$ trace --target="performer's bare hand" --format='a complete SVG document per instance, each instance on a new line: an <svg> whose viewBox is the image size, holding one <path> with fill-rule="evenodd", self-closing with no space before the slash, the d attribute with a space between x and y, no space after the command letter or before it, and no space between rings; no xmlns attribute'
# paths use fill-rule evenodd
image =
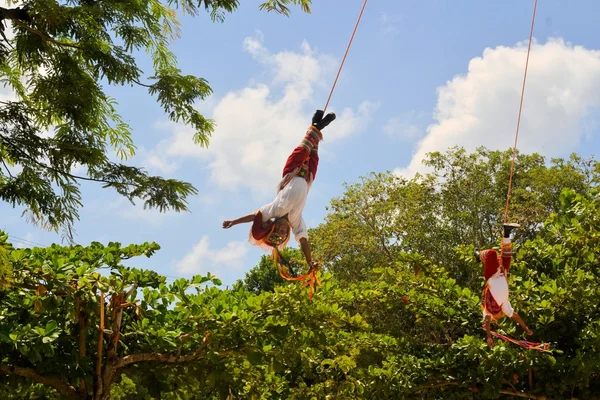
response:
<svg viewBox="0 0 600 400"><path fill-rule="evenodd" d="M494 342L492 338L493 337L488 337L487 339L487 343L490 348L493 348L494 344Z"/></svg>
<svg viewBox="0 0 600 400"><path fill-rule="evenodd" d="M532 329L526 328L526 334L530 336L534 334L533 333L531 330Z"/></svg>
<svg viewBox="0 0 600 400"><path fill-rule="evenodd" d="M227 220L223 222L223 228L226 229L227 229L233 226L233 221L229 220Z"/></svg>

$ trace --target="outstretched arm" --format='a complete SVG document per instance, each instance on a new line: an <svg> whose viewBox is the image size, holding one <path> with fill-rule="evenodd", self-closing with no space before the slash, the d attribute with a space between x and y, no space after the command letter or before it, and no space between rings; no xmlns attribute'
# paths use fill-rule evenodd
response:
<svg viewBox="0 0 600 400"><path fill-rule="evenodd" d="M248 223L253 222L254 219L256 214L252 213L245 216L232 220L227 220L223 222L223 229L227 229L235 225L242 223Z"/></svg>
<svg viewBox="0 0 600 400"><path fill-rule="evenodd" d="M533 333L527 326L520 316L515 312L514 312L511 318L514 320L526 331L527 335L532 335Z"/></svg>

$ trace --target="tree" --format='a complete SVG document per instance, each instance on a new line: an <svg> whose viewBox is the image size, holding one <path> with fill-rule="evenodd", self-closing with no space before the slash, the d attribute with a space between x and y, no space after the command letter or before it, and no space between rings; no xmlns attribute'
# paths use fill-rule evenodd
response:
<svg viewBox="0 0 600 400"><path fill-rule="evenodd" d="M374 383L364 390L374 398L409 398L482 399L497 398L502 395L532 398L596 398L600 388L598 339L600 335L600 313L597 306L600 278L600 188L589 188L582 193L566 188L559 194L555 210L539 228L537 238L520 243L510 274L511 302L535 333L533 340L551 343L552 355L525 350L510 343L498 341L492 351L486 347L478 297L483 283L481 265L472 258L473 245L444 253L446 264L434 263L420 255L398 252L395 263L385 267L373 266L368 280L355 280L346 285L345 290L326 294L328 301L362 317L376 333L397 340L399 344L380 366L373 368ZM454 279L448 265L456 264L478 276L481 285L477 291L470 289L472 283L468 275ZM518 339L522 334L521 328L505 317L495 329ZM423 268L416 274L411 272L416 264ZM333 260L332 271L337 271Z"/></svg>
<svg viewBox="0 0 600 400"><path fill-rule="evenodd" d="M348 203L328 215L328 223L339 222L352 246L334 248L335 241L326 243L335 258L329 259L320 289L310 301L300 283L274 285L262 291L241 283L223 291L212 274L167 282L163 276L129 266L135 256L150 256L159 249L155 243L125 246L119 244L15 249L0 235L0 248L11 274L0 277L0 394L10 399L17 389L25 396L58 399L109 399L114 390L115 398L135 398L143 395L145 399L309 398L488 399L509 396L525 398L595 398L600 391L600 312L597 306L600 284L600 190L597 186L597 163L571 171L562 169L570 162L555 163L554 175L579 189L565 188L555 196L554 190L534 190L533 195L545 194L552 213L542 222L536 222L534 238L518 238L509 279L512 305L534 331L533 341L550 342L552 353L539 353L499 340L491 350L486 346L481 314L482 266L471 256L475 245L457 246L443 218L473 216L488 210L473 202L477 214L464 209L451 206L462 197L448 192L446 208L437 203L444 188L461 189L391 178L382 182L366 181L369 196L360 196L360 184ZM429 207L446 211L433 219L418 218L421 200L409 203L407 198L422 199L435 198ZM415 246L436 236L442 248L449 249L442 255L418 253ZM505 318L492 329L518 339L524 333L515 322ZM391 253L377 260L373 253L381 241L382 235L402 234L400 242L385 242ZM469 176L467 166L460 173L479 183L489 181L489 174L478 166ZM363 261L363 277L350 274L352 258ZM545 186L526 174L517 181L532 181L531 187L552 188L556 181ZM415 223L411 225L397 215L414 215ZM409 209L395 211L392 204L405 204ZM486 231L475 224L466 226L474 232ZM418 229L423 222L427 235ZM354 231L361 223L366 229ZM268 269L266 261L259 271Z"/></svg>
<svg viewBox="0 0 600 400"><path fill-rule="evenodd" d="M372 268L394 265L400 251L421 251L423 243L436 245L436 241L426 240L425 236L436 230L436 206L433 186L427 182L409 181L389 173L372 173L359 184L349 185L341 198L332 200L325 223L310 231L316 256L322 260L340 280L349 282L368 279Z"/></svg>
<svg viewBox="0 0 600 400"><path fill-rule="evenodd" d="M433 152L423 161L424 165L434 169L430 175L439 186L439 195L447 233L459 243L472 243L478 247L495 245L500 232L506 202L512 155L512 151L492 151L482 146L469 155L463 148L453 147L445 153ZM512 185L511 189L508 220L520 222L519 237L521 241L535 237L543 221L559 208L559 196L563 188L570 188L582 194L600 182L599 163L593 159L585 160L574 154L567 160L558 158L550 160L552 164L547 165L545 158L536 153L530 155L518 153L516 158Z"/></svg>
<svg viewBox="0 0 600 400"><path fill-rule="evenodd" d="M114 386L117 399L143 395L145 399L307 398L490 399L502 396L593 399L600 390L599 362L600 314L596 303L600 290L600 188L591 188L582 193L567 188L560 193L556 210L539 228L537 238L520 243L510 274L511 303L534 331L533 340L551 343L552 354L529 351L499 340L491 351L484 341L478 290L469 289L470 281L453 278L451 270L418 254L397 251L394 265L375 266L366 280L340 281L328 272L322 276L323 285L311 301L300 284L288 284L255 294L242 285L230 290L221 290L209 283L220 283L211 276L181 279L169 284L157 274L122 265L124 260L141 255L149 256L159 248L155 243L123 247L119 244L61 247L56 245L45 249L14 249L1 238L15 275L0 291L0 376L0 393L16 389L50 398L108 398ZM470 255L473 246L444 254L450 265L457 264L481 276L481 266ZM494 329L517 338L523 333L514 322L504 318ZM38 384L54 387L54 393ZM414 274L413 265L423 266Z"/></svg>
<svg viewBox="0 0 600 400"><path fill-rule="evenodd" d="M246 273L245 279L237 282L236 285L244 287L252 293L258 293L266 291L274 291L275 287L286 283L287 281L281 277L278 270L274 264L272 257L267 255L262 255L259 264ZM288 265L290 270L288 273L292 276L296 276L303 270L308 270L303 253L299 249L286 247L281 252L284 263Z"/></svg>
<svg viewBox="0 0 600 400"><path fill-rule="evenodd" d="M42 391L39 386L26 386L25 381L52 387L61 399L109 399L112 385L120 381L120 394L127 394L132 381L144 383L149 394L160 397L162 391L172 392L175 386L199 389L192 394L205 398L226 398L231 392L244 399L278 392L284 397L334 391L342 395L355 389L337 377L340 370L348 371L357 363L349 356L360 348L381 349L392 345L386 342L376 343L378 335L369 333L363 319L333 304L312 305L301 285L289 285L256 295L242 287L232 291L221 290L211 285L221 283L210 275L177 280L169 285L155 272L123 266L123 261L140 255L151 256L159 247L153 243L123 247L119 244L62 247L55 244L49 248L13 249L3 234L0 245L7 250L15 272L10 282L0 293L0 353L0 375L8 376L2 383L11 387L25 387L30 393ZM317 369L325 361L329 373L320 374ZM359 366L366 368L371 362L366 358ZM358 334L363 340L355 342Z"/></svg>
<svg viewBox="0 0 600 400"><path fill-rule="evenodd" d="M512 152L491 151L482 147L470 154L460 148L449 149L447 153L431 152L423 162L431 171L425 175L418 175L410 180L387 173L370 174L359 183L347 186L346 191L340 198L333 199L325 223L311 231L316 255L329 265L331 271L344 281L369 279L373 267L396 266L399 253L418 254L424 259L447 268L451 275L472 289L478 288L481 282L478 273L471 273L464 268L462 261L448 256L457 246L472 245L478 248L497 246L500 235L508 185ZM516 241L517 245L535 237L541 228L543 221L560 208L559 196L563 188L570 188L579 193L586 193L600 182L600 163L593 159L585 160L573 154L568 160L553 159L548 167L544 158L537 154L518 154L510 199L509 220L521 224ZM422 266L414 262L411 269L418 271Z"/></svg>
<svg viewBox="0 0 600 400"><path fill-rule="evenodd" d="M20 8L0 8L0 26L4 32L4 23L12 23L15 38L0 41L0 81L14 92L14 99L0 102L0 199L14 205L22 205L31 221L45 228L55 230L65 228L68 237L72 238L72 227L78 216L81 199L78 181L85 180L99 182L131 200L141 199L146 207L168 210L187 211L187 196L198 192L190 183L148 175L143 169L111 161L108 155L111 146L122 160L129 158L135 150L130 127L118 116L116 99L110 98L104 91L103 85L135 85L146 89L149 95L154 96L172 121L181 121L195 130L194 141L201 146L207 146L215 124L203 116L194 108L195 102L211 94L211 88L205 79L183 74L168 44L180 34L176 11L197 16L204 7L215 21L222 21L226 13L238 8L239 0L98 1L82 0L61 3L50 0L26 0ZM289 4L298 4L308 13L311 0L269 0L260 5L261 9L289 15ZM152 73L144 73L138 65L135 55L141 51L148 52L152 61ZM72 171L78 165L86 169L85 175L77 175Z"/></svg>
<svg viewBox="0 0 600 400"><path fill-rule="evenodd" d="M0 293L2 303L0 329L0 346L3 356L0 373L17 376L52 387L65 398L85 398L92 393L96 399L109 398L110 387L122 369L130 364L159 360L163 362L181 362L200 357L196 354L187 354L176 361L174 357L156 353L144 353L143 347L156 340L163 344L169 343L177 348L176 337L164 337L158 333L155 339L143 340L149 336L136 337L130 345L139 352L133 357L126 358L120 348L122 330L125 326L141 328L160 329L160 321L152 328L142 322L142 311L160 314L163 319L170 315L164 304L157 304L159 292L150 289L168 290L164 279L153 272L123 267L122 260L141 255L151 256L159 247L154 243L123 248L118 244L110 244L107 248L95 242L89 247L76 246L65 248L55 245L45 249L14 249L6 243L7 235L3 235L1 245L8 252L14 271L6 290ZM198 277L191 282L179 281L170 286L173 294L215 279ZM136 301L138 286L144 289L144 307L138 306ZM109 268L109 276L103 276L98 271L102 268ZM179 351L187 351L180 336ZM59 376L47 376L54 371L60 371ZM91 357L94 347L97 351L95 357ZM197 332L188 332L191 339Z"/></svg>

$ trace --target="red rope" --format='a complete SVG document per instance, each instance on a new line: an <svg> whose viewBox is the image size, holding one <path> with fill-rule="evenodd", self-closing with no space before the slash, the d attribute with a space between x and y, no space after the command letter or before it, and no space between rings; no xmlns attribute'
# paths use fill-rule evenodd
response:
<svg viewBox="0 0 600 400"><path fill-rule="evenodd" d="M368 0L365 0L356 23L345 53L342 61L339 68L333 85L331 89L330 93L323 111L326 111L333 93L337 82L345 61L347 55L351 46L354 36L356 32L362 16L364 10Z"/></svg>
<svg viewBox="0 0 600 400"><path fill-rule="evenodd" d="M312 300L313 295L316 291L316 286L321 286L321 283L317 275L317 268L311 268L306 274L296 277L291 277L288 272L288 269L292 270L289 264L282 256L278 248L275 248L275 253L274 251L273 257L275 264L282 278L288 281L303 281L302 284L304 286L308 286L309 290L309 295L308 293L309 300Z"/></svg>
<svg viewBox="0 0 600 400"><path fill-rule="evenodd" d="M284 266L280 265L283 260L277 248L273 256L276 266L278 269L281 277L289 281L303 281L303 286L308 286L309 290L309 299L311 299L316 290L316 286L321 286L321 283L318 278L316 273L316 269L311 268L308 273L297 277L291 277L287 272ZM340 65L323 111L326 111L332 96L347 56L360 22L368 0L364 0L364 2L351 36L341 63Z"/></svg>
<svg viewBox="0 0 600 400"><path fill-rule="evenodd" d="M549 349L551 344L547 343L530 342L525 340L515 339L490 330L491 335L492 335L499 339L513 343L523 348L543 352L553 353ZM485 330L485 324L482 324L482 326Z"/></svg>
<svg viewBox="0 0 600 400"><path fill-rule="evenodd" d="M524 340L515 339L508 337L493 331L490 331L492 335L498 338L515 344L523 348L543 352L553 353L549 349L551 344L547 343L543 343L531 342Z"/></svg>
<svg viewBox="0 0 600 400"><path fill-rule="evenodd" d="M531 46L534 28L537 5L538 0L535 0L532 19L528 48L525 68L520 101L516 131L511 167L508 189L507 196L505 212L504 217L504 223L507 223L509 203L514 171L514 166L517 148L517 144L519 132L522 110L525 89L530 53Z"/></svg>

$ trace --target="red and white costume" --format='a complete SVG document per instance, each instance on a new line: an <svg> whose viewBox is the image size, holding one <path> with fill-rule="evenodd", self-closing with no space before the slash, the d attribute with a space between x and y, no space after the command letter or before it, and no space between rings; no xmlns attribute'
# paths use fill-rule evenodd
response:
<svg viewBox="0 0 600 400"><path fill-rule="evenodd" d="M510 318L515 313L509 301L509 292L507 279L507 275L509 271L512 255L511 250L511 242L509 238L503 238L501 254L500 257L494 249L485 250L480 253L480 259L484 265L484 278L486 282L482 295L481 304L484 318L489 314L495 322L501 318L503 314Z"/></svg>
<svg viewBox="0 0 600 400"><path fill-rule="evenodd" d="M316 176L319 161L318 150L318 144L323 138L321 132L316 127L310 126L307 131L301 143L292 152L288 158L282 172L282 179L277 188L277 195L273 201L263 206L258 210L251 230L249 239L252 244L257 245L267 250L272 249L272 244L267 240L273 228L272 218L282 217L287 214L291 229L297 242L302 238L308 238L307 227L302 214L311 185ZM277 246L282 249L288 241Z"/></svg>

